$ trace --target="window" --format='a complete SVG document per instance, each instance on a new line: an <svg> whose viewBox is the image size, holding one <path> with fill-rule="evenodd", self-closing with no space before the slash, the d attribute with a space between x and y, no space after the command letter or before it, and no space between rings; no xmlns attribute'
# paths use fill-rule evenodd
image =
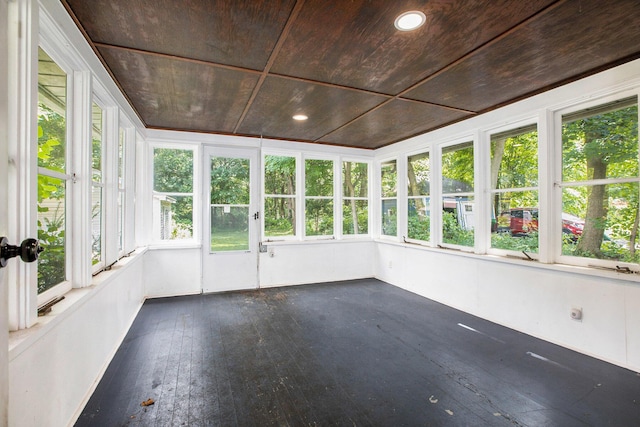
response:
<svg viewBox="0 0 640 427"><path fill-rule="evenodd" d="M67 184L71 181L68 171L67 151L67 75L49 56L43 49L39 47L38 52L38 183L37 203L38 217L38 239L45 250L40 255L38 261L38 294L44 292L67 279L67 244L66 240Z"/></svg>
<svg viewBox="0 0 640 427"><path fill-rule="evenodd" d="M351 162L345 161L342 168L343 197L342 202L342 221L343 235L361 235L368 234L368 163Z"/></svg>
<svg viewBox="0 0 640 427"><path fill-rule="evenodd" d="M291 156L264 155L264 236L268 239L296 236L296 158Z"/></svg>
<svg viewBox="0 0 640 427"><path fill-rule="evenodd" d="M92 105L92 124L91 128L92 140L92 187L91 210L92 264L97 271L104 263L104 245L103 234L104 220L103 216L104 210L104 199L105 193L104 189L103 168L104 149L103 144L103 127L104 111L94 102Z"/></svg>
<svg viewBox="0 0 640 427"><path fill-rule="evenodd" d="M473 142L467 142L462 144L442 148L442 205L443 209L442 216L442 243L459 246L474 247L474 163Z"/></svg>
<svg viewBox="0 0 640 427"><path fill-rule="evenodd" d="M155 147L153 151L153 235L155 240L179 240L192 239L194 235L194 149Z"/></svg>
<svg viewBox="0 0 640 427"><path fill-rule="evenodd" d="M381 215L381 234L385 236L397 236L397 160L390 160L381 164L381 206L382 210Z"/></svg>
<svg viewBox="0 0 640 427"><path fill-rule="evenodd" d="M537 126L533 125L491 135L490 149L491 205L492 209L491 222L491 248L538 254L538 143Z"/></svg>
<svg viewBox="0 0 640 427"><path fill-rule="evenodd" d="M423 241L427 242L430 241L430 173L429 152L412 155L408 157L407 165L408 191L408 225L407 234L408 239Z"/></svg>
<svg viewBox="0 0 640 427"><path fill-rule="evenodd" d="M124 255L125 248L124 247L125 243L124 240L125 210L124 208L126 201L125 170L125 150L126 132L123 128L119 128L118 143L118 175L117 179L118 185L117 208L117 219L118 241L118 255L120 256Z"/></svg>
<svg viewBox="0 0 640 427"><path fill-rule="evenodd" d="M334 191L334 183L333 179L334 173L334 162L330 160L306 159L305 162L305 236L332 236L334 233L334 202L333 197Z"/></svg>
<svg viewBox="0 0 640 427"><path fill-rule="evenodd" d="M637 97L629 98L562 116L562 155L561 212L557 212L557 220L562 222L562 255L573 257L575 263L614 266L613 262L626 262L637 263L640 259L637 253L640 212L639 195L639 183L638 114ZM578 258L589 260L581 262Z"/></svg>

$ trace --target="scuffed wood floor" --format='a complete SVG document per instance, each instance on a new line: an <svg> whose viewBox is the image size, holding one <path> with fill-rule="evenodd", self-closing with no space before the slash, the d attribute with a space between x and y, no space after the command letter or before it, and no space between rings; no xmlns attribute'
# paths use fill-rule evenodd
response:
<svg viewBox="0 0 640 427"><path fill-rule="evenodd" d="M147 300L76 425L81 426L450 426L628 426L640 423L640 375L477 318L373 279L243 292ZM154 404L140 406L151 398Z"/></svg>

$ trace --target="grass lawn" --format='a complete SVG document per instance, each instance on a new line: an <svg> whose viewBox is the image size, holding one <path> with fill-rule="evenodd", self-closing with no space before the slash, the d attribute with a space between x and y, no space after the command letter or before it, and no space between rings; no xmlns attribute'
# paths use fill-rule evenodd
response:
<svg viewBox="0 0 640 427"><path fill-rule="evenodd" d="M225 230L212 230L211 237L211 252L236 251L245 251L249 250L249 236L247 231Z"/></svg>

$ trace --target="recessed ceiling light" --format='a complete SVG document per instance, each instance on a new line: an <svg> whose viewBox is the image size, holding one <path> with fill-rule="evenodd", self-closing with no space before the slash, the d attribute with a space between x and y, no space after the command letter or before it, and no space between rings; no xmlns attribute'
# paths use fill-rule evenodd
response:
<svg viewBox="0 0 640 427"><path fill-rule="evenodd" d="M299 121L304 121L308 119L308 116L307 116L303 114L297 114L291 117L294 118L292 119Z"/></svg>
<svg viewBox="0 0 640 427"><path fill-rule="evenodd" d="M410 31L414 30L418 28L424 24L426 20L425 14L419 11L410 11L400 14L395 20L394 24L397 29L401 31Z"/></svg>

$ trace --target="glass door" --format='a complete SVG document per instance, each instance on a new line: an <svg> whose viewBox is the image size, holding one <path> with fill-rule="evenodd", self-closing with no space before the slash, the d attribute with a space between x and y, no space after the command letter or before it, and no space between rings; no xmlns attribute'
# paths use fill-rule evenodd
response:
<svg viewBox="0 0 640 427"><path fill-rule="evenodd" d="M205 223L203 241L203 292L216 292L240 289L252 289L258 287L258 230L259 218L257 198L257 166L258 154L256 150L219 148L210 147L205 149L205 193L204 213Z"/></svg>

